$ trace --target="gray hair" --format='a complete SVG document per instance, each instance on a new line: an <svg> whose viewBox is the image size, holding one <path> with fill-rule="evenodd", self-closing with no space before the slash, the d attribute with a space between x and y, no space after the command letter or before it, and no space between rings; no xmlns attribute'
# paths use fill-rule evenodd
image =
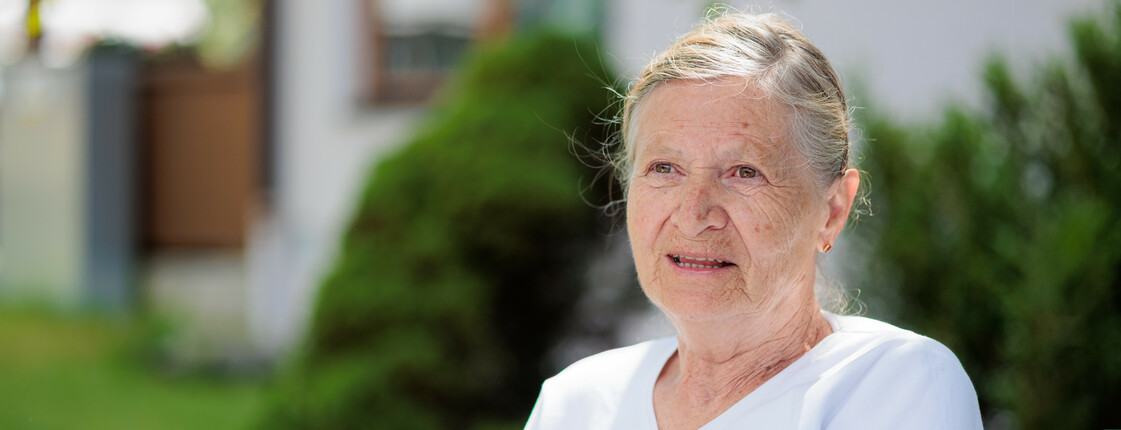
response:
<svg viewBox="0 0 1121 430"><path fill-rule="evenodd" d="M625 193L632 177L637 133L636 112L644 99L662 83L677 80L711 80L727 77L743 77L791 109L789 135L807 161L818 186L824 189L851 166L849 137L850 118L845 96L837 74L819 49L790 24L775 14L720 13L709 17L703 24L680 38L669 48L653 59L631 85L623 100L620 135L623 145L612 158L614 167Z"/></svg>

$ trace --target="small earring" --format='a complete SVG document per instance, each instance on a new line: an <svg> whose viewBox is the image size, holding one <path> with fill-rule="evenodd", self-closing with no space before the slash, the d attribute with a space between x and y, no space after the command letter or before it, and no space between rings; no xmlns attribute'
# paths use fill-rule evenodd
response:
<svg viewBox="0 0 1121 430"><path fill-rule="evenodd" d="M823 253L828 253L832 248L833 247L832 244L828 243L826 243L823 248Z"/></svg>

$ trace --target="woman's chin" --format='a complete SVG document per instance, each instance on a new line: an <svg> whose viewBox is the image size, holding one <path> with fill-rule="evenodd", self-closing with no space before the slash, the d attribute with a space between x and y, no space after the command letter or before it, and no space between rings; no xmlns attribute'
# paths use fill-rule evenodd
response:
<svg viewBox="0 0 1121 430"><path fill-rule="evenodd" d="M663 291L654 301L656 306L672 320L693 321L719 320L746 311L744 303L740 303L730 299L730 295L743 297L743 294L713 294L709 292L694 290L685 290L683 291Z"/></svg>

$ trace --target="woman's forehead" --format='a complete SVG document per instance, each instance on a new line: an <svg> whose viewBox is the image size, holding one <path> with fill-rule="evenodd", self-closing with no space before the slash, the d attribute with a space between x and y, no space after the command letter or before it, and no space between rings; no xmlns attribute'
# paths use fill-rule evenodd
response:
<svg viewBox="0 0 1121 430"><path fill-rule="evenodd" d="M729 114L750 115L768 114L777 107L778 102L753 81L738 77L725 77L707 80L675 80L662 83L655 87L642 103L646 111L679 107L691 112L699 109L708 110L727 110Z"/></svg>
<svg viewBox="0 0 1121 430"><path fill-rule="evenodd" d="M754 87L723 82L709 83L697 81L676 81L664 84L653 91L636 113L639 124L636 140L638 152L684 155L704 151L720 157L741 157L745 151L760 155L777 151L785 152L787 145L782 145L787 132L785 111L780 104Z"/></svg>

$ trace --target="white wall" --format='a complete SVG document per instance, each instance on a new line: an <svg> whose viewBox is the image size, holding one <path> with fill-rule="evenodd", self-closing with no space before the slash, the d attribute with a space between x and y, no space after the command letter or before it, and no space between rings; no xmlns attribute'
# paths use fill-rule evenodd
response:
<svg viewBox="0 0 1121 430"><path fill-rule="evenodd" d="M838 68L849 85L858 79L869 90L872 101L905 119L917 119L935 112L948 100L959 100L975 105L982 102L980 75L985 59L994 52L1004 54L1018 68L1046 60L1048 52L1068 52L1067 23L1072 15L1100 10L1102 2L1095 0L951 0L929 1L867 0L772 0L755 2L725 1L742 10L785 12L801 23L803 30ZM692 27L707 2L694 0L610 0L607 41L608 52L621 62L621 70L632 78L657 50L664 49L674 37Z"/></svg>
<svg viewBox="0 0 1121 430"><path fill-rule="evenodd" d="M333 259L342 228L348 220L372 161L401 144L410 134L421 110L415 108L371 110L357 103L356 81L357 23L354 0L326 0L320 1L282 0L277 2L279 15L276 128L277 178L273 211L256 221L250 244L250 282L248 306L250 332L259 347L271 352L284 352L300 340L315 299L315 291Z"/></svg>
<svg viewBox="0 0 1121 430"><path fill-rule="evenodd" d="M42 67L34 58L4 69L4 101L0 109L0 295L43 301L63 306L77 306L84 298L82 289L83 250L86 243L83 217L87 215L85 203L86 69L50 69Z"/></svg>

